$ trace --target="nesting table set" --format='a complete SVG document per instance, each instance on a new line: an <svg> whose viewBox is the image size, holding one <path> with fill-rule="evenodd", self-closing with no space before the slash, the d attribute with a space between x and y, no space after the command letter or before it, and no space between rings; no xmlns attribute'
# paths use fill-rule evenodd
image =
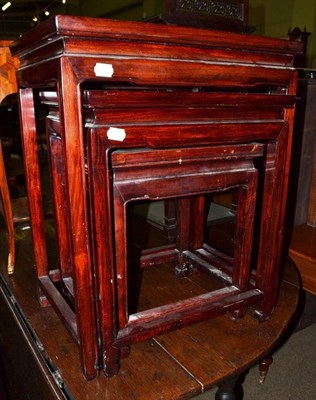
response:
<svg viewBox="0 0 316 400"><path fill-rule="evenodd" d="M17 71L26 177L41 302L52 305L79 345L83 371L87 379L93 379L101 369L108 377L118 373L120 357L128 355L129 345L228 312L235 318L242 318L248 306L253 306L255 315L261 320L268 319L276 304L280 277L282 245L297 78L292 59L302 51L299 43L239 34L138 22L124 22L79 17L57 16L49 19L20 38L11 48L12 53L20 58L21 64ZM131 305L140 270L173 262L178 279L193 274L202 274L206 280L214 278L224 283L222 288L144 310L138 310ZM129 231L129 207L139 203L158 200L175 201L176 237L171 243L133 253ZM58 253L58 267L48 263L36 138L35 95L50 108L46 125ZM226 255L205 242L205 222L206 196L234 190L237 206L233 255Z"/></svg>

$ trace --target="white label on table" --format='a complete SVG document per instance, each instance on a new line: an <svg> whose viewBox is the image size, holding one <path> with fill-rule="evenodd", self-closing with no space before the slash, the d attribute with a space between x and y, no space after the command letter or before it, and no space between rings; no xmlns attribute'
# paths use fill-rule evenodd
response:
<svg viewBox="0 0 316 400"><path fill-rule="evenodd" d="M109 78L113 76L114 70L112 64L100 63L96 63L94 69L95 76L100 77L107 77Z"/></svg>
<svg viewBox="0 0 316 400"><path fill-rule="evenodd" d="M126 134L125 130L120 128L110 127L107 132L107 136L109 140L113 140L122 142L126 138Z"/></svg>

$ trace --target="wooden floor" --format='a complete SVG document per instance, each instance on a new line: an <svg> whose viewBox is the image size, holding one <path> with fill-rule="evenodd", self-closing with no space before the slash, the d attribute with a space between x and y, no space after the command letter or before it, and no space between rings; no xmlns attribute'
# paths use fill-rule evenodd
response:
<svg viewBox="0 0 316 400"><path fill-rule="evenodd" d="M20 334L28 337L27 351L32 352L37 368L33 378L35 384L44 379L47 384L45 399L63 398L52 376L52 372L60 374L59 384L77 400L113 399L118 400L135 399L139 400L176 399L188 399L206 390L236 373L244 370L258 361L274 347L287 328L296 308L298 297L298 276L293 264L288 264L286 271L286 278L283 282L278 306L269 321L260 324L251 315L251 309L243 319L235 321L226 315L176 331L161 336L132 346L130 356L121 360L121 368L118 376L108 379L102 374L95 381L86 382L80 369L78 350L72 339L51 308L41 308L38 304L35 268L33 263L32 244L30 229L16 231L17 245L17 262L14 277L8 277L6 271L7 249L3 231L0 240L0 270L2 278L2 316L16 313L15 320L19 320L22 310L27 322L17 324ZM19 369L19 364L8 358L21 358L21 348L18 341L10 341L10 334L3 323L0 332L0 345L5 346L7 359L1 359L0 371L5 378L6 391L9 392L11 387L18 384L20 389L18 393L23 393L23 380L27 381L25 371ZM148 303L151 293L155 292L157 301L170 300L170 286L162 284L162 280L157 280L157 274L149 273L145 280L141 300L144 307L153 305ZM199 281L181 280L180 284L173 286L172 295L183 296L194 295L197 290L207 290ZM170 272L167 265L160 277L170 279ZM34 343L34 331L40 346ZM12 293L17 303L12 302ZM31 389L28 385L24 392Z"/></svg>

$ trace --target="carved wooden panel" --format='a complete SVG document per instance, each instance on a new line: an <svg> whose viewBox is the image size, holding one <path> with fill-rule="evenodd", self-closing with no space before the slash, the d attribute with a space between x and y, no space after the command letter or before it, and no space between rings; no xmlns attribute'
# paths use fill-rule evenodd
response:
<svg viewBox="0 0 316 400"><path fill-rule="evenodd" d="M183 11L192 12L200 14L207 14L211 15L237 19L239 20L243 20L243 13L244 5L239 2L228 1L200 0L176 0L176 11Z"/></svg>
<svg viewBox="0 0 316 400"><path fill-rule="evenodd" d="M17 57L12 57L10 51L9 47L10 41L0 41L0 102L9 94L17 91L16 76L16 71L19 63Z"/></svg>
<svg viewBox="0 0 316 400"><path fill-rule="evenodd" d="M246 31L253 30L249 27L247 27L248 13L248 0L166 0L166 10L167 12L164 18L167 22L171 22L183 25L196 26L228 30Z"/></svg>

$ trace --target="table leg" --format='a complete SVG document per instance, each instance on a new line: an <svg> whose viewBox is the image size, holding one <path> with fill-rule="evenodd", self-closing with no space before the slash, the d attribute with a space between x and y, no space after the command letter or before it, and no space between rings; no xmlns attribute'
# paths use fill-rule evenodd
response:
<svg viewBox="0 0 316 400"><path fill-rule="evenodd" d="M87 379L92 379L97 376L99 359L98 348L98 340L93 265L89 238L90 232L86 191L86 184L83 129L80 110L81 110L81 98L80 89L77 77L69 59L61 59L61 68L62 73L58 87L58 95L60 107L61 137L65 162L65 170L66 200L65 204L68 214L68 225L70 229L70 252L73 269L73 277L76 318L80 347L81 360L84 373Z"/></svg>
<svg viewBox="0 0 316 400"><path fill-rule="evenodd" d="M273 360L272 356L269 356L265 358L259 363L259 383L262 384L263 384L265 380L268 373L269 368L273 361Z"/></svg>
<svg viewBox="0 0 316 400"><path fill-rule="evenodd" d="M0 193L3 204L4 214L6 224L8 232L9 251L8 260L8 274L13 274L14 270L15 260L15 247L14 228L12 212L10 195L6 177L5 167L3 159L1 140L0 142Z"/></svg>
<svg viewBox="0 0 316 400"><path fill-rule="evenodd" d="M256 312L256 316L261 320L267 319L275 306L278 290L279 276L281 264L280 255L283 231L280 227L281 218L283 213L281 200L283 195L283 186L285 173L284 168L285 159L284 155L286 151L287 141L287 127L285 126L280 133L277 143L270 143L267 147L267 157L265 169L265 177L262 215L261 222L260 243L257 273L257 285L265 294L264 300L261 309Z"/></svg>
<svg viewBox="0 0 316 400"><path fill-rule="evenodd" d="M219 385L218 384L218 389L215 394L215 400L236 400L235 390L237 382L239 378L239 375L233 377Z"/></svg>
<svg viewBox="0 0 316 400"><path fill-rule="evenodd" d="M189 273L190 264L187 260L183 255L182 252L188 249L189 245L190 225L190 208L191 202L190 198L182 198L178 200L177 207L177 231L176 242L177 248L180 252L179 259L176 265L175 270L176 275L180 278L184 277Z"/></svg>
<svg viewBox="0 0 316 400"><path fill-rule="evenodd" d="M36 123L34 109L33 88L19 89L20 112L23 150L24 150L24 161L26 181L28 196L29 209L32 227L33 242L37 245L34 246L34 256L38 277L48 276L48 263L45 237L44 218L41 187L40 182L40 172L37 148Z"/></svg>

